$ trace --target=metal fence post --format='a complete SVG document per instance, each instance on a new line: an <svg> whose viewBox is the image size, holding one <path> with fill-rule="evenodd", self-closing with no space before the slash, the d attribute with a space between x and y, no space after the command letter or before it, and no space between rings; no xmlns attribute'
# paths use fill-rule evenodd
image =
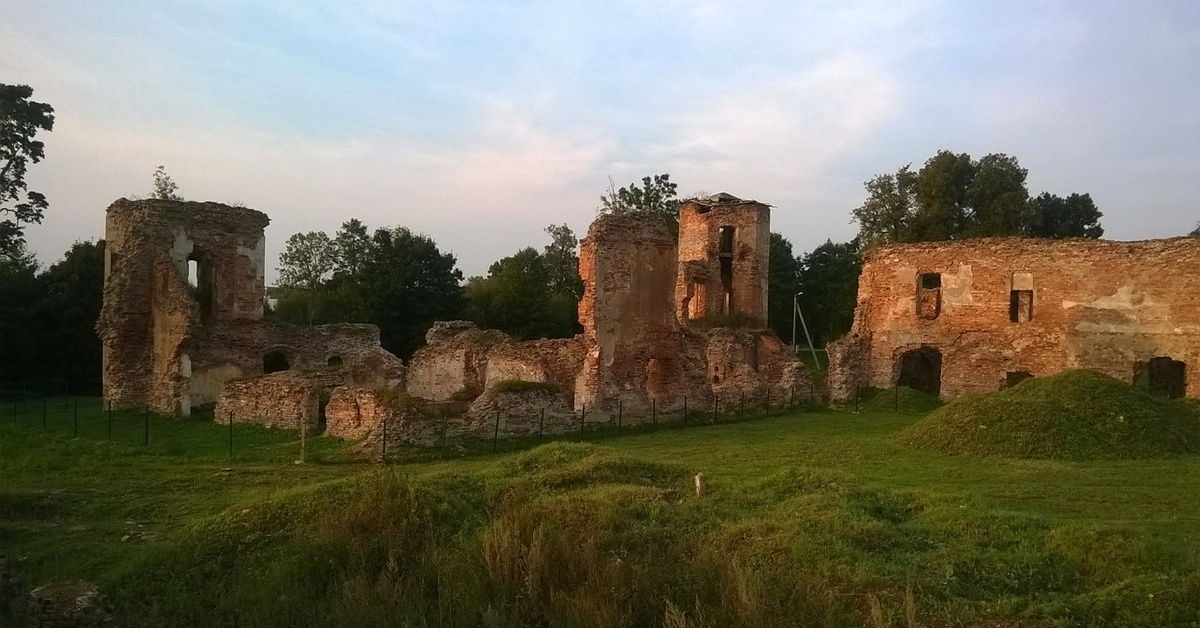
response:
<svg viewBox="0 0 1200 628"><path fill-rule="evenodd" d="M717 419L717 415L719 404L719 395L714 394L714 403L712 413L712 423L716 425Z"/></svg>
<svg viewBox="0 0 1200 628"><path fill-rule="evenodd" d="M581 409L581 417L580 436L581 440L584 440L584 433L586 417L586 403L583 403Z"/></svg>
<svg viewBox="0 0 1200 628"><path fill-rule="evenodd" d="M623 418L623 400L619 399L618 414L617 429L618 437L621 433Z"/></svg>
<svg viewBox="0 0 1200 628"><path fill-rule="evenodd" d="M385 415L382 421L381 457L381 464L386 464L387 444L387 433L388 417Z"/></svg>
<svg viewBox="0 0 1200 628"><path fill-rule="evenodd" d="M442 418L442 433L441 446L443 450L447 447L447 440L448 424L447 413L443 407Z"/></svg>
<svg viewBox="0 0 1200 628"><path fill-rule="evenodd" d="M810 376L810 388L809 405L811 411L815 411L815 382Z"/></svg>
<svg viewBox="0 0 1200 628"><path fill-rule="evenodd" d="M112 435L112 402L111 399L108 400L107 417L108 437L111 441Z"/></svg>
<svg viewBox="0 0 1200 628"><path fill-rule="evenodd" d="M73 397L73 418L74 436L78 437L79 432L78 415L78 397Z"/></svg>
<svg viewBox="0 0 1200 628"><path fill-rule="evenodd" d="M795 386L793 385L789 391L789 400L788 405L790 411L794 409Z"/></svg>
<svg viewBox="0 0 1200 628"><path fill-rule="evenodd" d="M233 430L233 412L231 411L228 416L228 441L229 459L232 460L233 454L234 433Z"/></svg>
<svg viewBox="0 0 1200 628"><path fill-rule="evenodd" d="M652 430L656 428L656 399L652 399Z"/></svg>
<svg viewBox="0 0 1200 628"><path fill-rule="evenodd" d="M540 411L539 424L539 441L543 439L544 433L545 406L543 406Z"/></svg>
<svg viewBox="0 0 1200 628"><path fill-rule="evenodd" d="M744 407L745 395L744 390L740 393L739 408L739 420L744 419Z"/></svg>
<svg viewBox="0 0 1200 628"><path fill-rule="evenodd" d="M859 413L859 407L860 403L859 395L860 391L859 389L859 385L856 384L855 389L855 413Z"/></svg>
<svg viewBox="0 0 1200 628"><path fill-rule="evenodd" d="M766 417L770 418L771 414L771 387L768 385L766 388Z"/></svg>
<svg viewBox="0 0 1200 628"><path fill-rule="evenodd" d="M686 394L683 398L683 424L686 428L687 424L687 418L688 410L687 399Z"/></svg>

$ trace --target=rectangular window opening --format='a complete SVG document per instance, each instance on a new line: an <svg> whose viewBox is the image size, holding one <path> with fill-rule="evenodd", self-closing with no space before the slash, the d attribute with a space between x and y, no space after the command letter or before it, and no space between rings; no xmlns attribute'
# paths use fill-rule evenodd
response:
<svg viewBox="0 0 1200 628"><path fill-rule="evenodd" d="M1031 322L1033 313L1033 290L1011 290L1010 295L1010 322L1017 323Z"/></svg>
<svg viewBox="0 0 1200 628"><path fill-rule="evenodd" d="M732 256L734 252L734 244L735 228L731 226L723 226L719 228L719 254L723 256Z"/></svg>
<svg viewBox="0 0 1200 628"><path fill-rule="evenodd" d="M917 304L917 311L918 317L927 320L934 320L940 315L941 293L941 273L921 273L918 279Z"/></svg>

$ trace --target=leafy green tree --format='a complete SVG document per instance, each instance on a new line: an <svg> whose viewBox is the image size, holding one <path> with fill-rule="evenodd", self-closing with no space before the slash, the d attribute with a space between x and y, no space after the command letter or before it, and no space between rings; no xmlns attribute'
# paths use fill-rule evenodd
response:
<svg viewBox="0 0 1200 628"><path fill-rule="evenodd" d="M99 316L103 299L104 275L104 240L96 242L75 242L60 261L52 265L39 276L43 296L34 309L40 322L38 347L43 369L43 379L65 379L70 382L72 391L98 393L101 379L101 344L94 330Z"/></svg>
<svg viewBox="0 0 1200 628"><path fill-rule="evenodd" d="M820 347L850 330L857 298L858 280L861 269L860 247L856 239L846 243L836 243L828 241L802 257L799 269L800 305L815 343Z"/></svg>
<svg viewBox="0 0 1200 628"><path fill-rule="evenodd" d="M1041 237L1099 237L1103 231L1099 225L1100 213L1088 195L1073 194L1064 200L1046 193L1031 200L1026 184L1027 172L1014 157L1002 154L989 154L975 162L968 154L942 150L930 159L915 174L907 164L894 174L880 174L866 182L867 200L852 212L860 227L858 239L865 246L905 242L936 241L972 237L1026 235Z"/></svg>
<svg viewBox="0 0 1200 628"><path fill-rule="evenodd" d="M332 275L336 258L333 242L325 232L314 231L294 234L286 240L284 252L280 255L279 278L279 286L287 290L287 304L281 302L283 314L291 312L293 308L302 302L305 313L305 322L312 324L318 321L324 282Z"/></svg>
<svg viewBox="0 0 1200 628"><path fill-rule="evenodd" d="M379 326L384 347L406 359L422 344L425 333L434 321L460 318L465 310L466 302L461 285L463 275L456 265L456 259L451 253L442 253L431 238L402 227L390 229L377 229L372 236L372 254L364 265L360 281L368 300L367 305L373 323Z"/></svg>
<svg viewBox="0 0 1200 628"><path fill-rule="evenodd" d="M1099 222L1101 213L1096 207L1089 194L1071 194L1064 198L1048 193L1043 193L1031 201L1035 217L1029 235L1047 238L1066 238L1071 237L1100 238L1104 231Z"/></svg>
<svg viewBox="0 0 1200 628"><path fill-rule="evenodd" d="M544 248L543 255L551 293L572 296L576 302L582 297L584 287L582 279L579 274L578 239L566 224L560 225L548 225L544 231L551 236L551 243Z"/></svg>
<svg viewBox="0 0 1200 628"><path fill-rule="evenodd" d="M800 290L800 261L794 256L792 243L778 233L771 232L770 237L768 280L768 320L770 328L787 343L792 338L793 326L793 299Z"/></svg>
<svg viewBox="0 0 1200 628"><path fill-rule="evenodd" d="M0 219L0 254L15 263L21 264L24 224L39 224L49 204L43 194L28 190L25 180L28 165L38 163L44 156L44 143L34 138L39 131L52 131L54 120L53 109L50 105L29 100L34 90L26 85L11 85L0 83Z"/></svg>
<svg viewBox="0 0 1200 628"><path fill-rule="evenodd" d="M38 348L39 341L37 331L40 327L36 305L42 301L43 292L37 279L38 266L33 256L26 250L23 241L17 240L8 254L0 257L0 383L36 380L40 378L41 363Z"/></svg>
<svg viewBox="0 0 1200 628"><path fill-rule="evenodd" d="M680 203L677 197L677 184L670 181L669 174L665 174L644 177L640 188L636 182L617 190L610 177L608 193L600 197L601 203L600 212L618 214L647 214L661 219L669 228L673 234L678 234L678 212Z"/></svg>
<svg viewBox="0 0 1200 628"><path fill-rule="evenodd" d="M341 275L356 276L361 273L371 254L372 250L371 237L365 224L357 219L352 219L343 223L333 239L334 271L334 276Z"/></svg>
<svg viewBox="0 0 1200 628"><path fill-rule="evenodd" d="M166 172L164 165L158 165L153 174L153 188L149 198L162 200L181 201L185 200L178 192L178 186Z"/></svg>

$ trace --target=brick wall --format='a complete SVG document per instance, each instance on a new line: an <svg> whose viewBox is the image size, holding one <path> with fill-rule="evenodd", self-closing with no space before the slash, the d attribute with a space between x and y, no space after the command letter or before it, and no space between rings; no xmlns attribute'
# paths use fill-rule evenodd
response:
<svg viewBox="0 0 1200 628"><path fill-rule="evenodd" d="M940 394L945 398L999 389L1010 373L1026 372L1039 377L1075 368L1088 368L1131 382L1138 364L1159 356L1186 363L1186 395L1200 398L1200 272L1200 238L1185 237L1137 242L1004 238L888 246L873 250L865 257L851 337L833 344L830 351L830 394L836 399L848 399L853 385L889 386L898 379L905 353L927 347L941 355ZM940 307L935 318L918 316L920 302L936 298L918 287L921 273L940 274Z"/></svg>

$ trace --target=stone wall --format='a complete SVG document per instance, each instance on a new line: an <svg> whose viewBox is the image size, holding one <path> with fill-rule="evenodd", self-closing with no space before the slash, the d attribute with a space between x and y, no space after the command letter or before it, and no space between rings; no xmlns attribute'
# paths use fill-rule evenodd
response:
<svg viewBox="0 0 1200 628"><path fill-rule="evenodd" d="M872 250L864 260L851 338L833 344L830 356L830 394L836 399L848 399L853 385L890 386L902 376L920 370L933 371L942 398L999 389L1014 374L1048 375L1072 368L1088 368L1131 382L1141 367L1154 358L1170 358L1185 364L1185 395L1200 398L1200 272L1200 239L1185 237L1137 242L1005 238L887 246ZM937 301L936 312L919 312L919 303Z"/></svg>
<svg viewBox="0 0 1200 628"><path fill-rule="evenodd" d="M735 316L763 323L767 320L767 293L770 243L770 207L763 203L742 200L727 194L718 194L707 198L687 200L681 205L679 216L679 271L675 291L678 319L683 322L714 316ZM731 234L723 239L722 228L733 230Z"/></svg>
<svg viewBox="0 0 1200 628"><path fill-rule="evenodd" d="M807 399L810 394L811 382L809 371L791 354L790 346L784 345L771 331L718 328L709 331L706 353L711 388L722 404L744 399L746 404L760 406L769 402L775 405L792 398L793 393L797 398Z"/></svg>
<svg viewBox="0 0 1200 628"><path fill-rule="evenodd" d="M513 388L502 386L490 387L484 394L474 400L462 420L461 433L466 438L491 438L497 434L501 437L534 436L539 434L552 435L579 431L580 417L572 409L567 400L554 385Z"/></svg>
<svg viewBox="0 0 1200 628"><path fill-rule="evenodd" d="M675 319L676 245L673 237L662 222L635 216L601 215L591 226L581 245L580 272L586 289L579 306L579 319L583 327L584 357L575 387L574 406L577 411L586 406L590 415L602 421L614 417L619 410L631 416L649 416L654 398L660 410L680 405L688 385L683 360L683 338Z"/></svg>
<svg viewBox="0 0 1200 628"><path fill-rule="evenodd" d="M322 390L328 390L342 383L342 375L335 370L327 372L286 371L248 378L231 380L225 383L221 394L214 408L214 422L225 424L232 417L234 422L256 423L269 427L299 430L304 425L311 431L319 430L321 409L320 403Z"/></svg>
<svg viewBox="0 0 1200 628"><path fill-rule="evenodd" d="M414 397L434 401L471 399L483 392L486 380L488 358L493 347L512 342L510 338L502 332L494 330L480 330L472 323L465 321L439 321L426 333L426 344L410 358L407 382L408 393Z"/></svg>
<svg viewBox="0 0 1200 628"><path fill-rule="evenodd" d="M263 374L266 354L275 350L288 357L291 368L324 368L336 357L353 380L403 386L404 372L402 361L380 348L378 329L371 325L283 326L263 321L266 215L255 210L212 203L119 199L107 209L104 301L97 328L103 347L103 387L105 398L118 408L149 408L159 413L189 415L193 407L216 403L227 381ZM194 285L189 285L190 265L195 265Z"/></svg>
<svg viewBox="0 0 1200 628"><path fill-rule="evenodd" d="M432 446L441 442L443 438L443 425L449 425L450 421L443 422L440 418L423 413L415 403L404 395L391 391L352 385L334 389L326 409L326 434L335 437L360 441L356 450L369 453L382 451L385 439L389 450L398 450L405 446ZM455 438L462 433L458 431L446 434L447 439ZM460 418L455 421L459 426L463 423Z"/></svg>

